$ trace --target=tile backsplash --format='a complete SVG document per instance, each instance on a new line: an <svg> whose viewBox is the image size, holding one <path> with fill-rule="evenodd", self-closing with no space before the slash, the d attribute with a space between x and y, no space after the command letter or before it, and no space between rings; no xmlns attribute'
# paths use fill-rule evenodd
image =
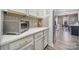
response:
<svg viewBox="0 0 79 59"><path fill-rule="evenodd" d="M26 19L28 20L30 24L30 28L37 27L37 23L39 21L36 19Z"/></svg>

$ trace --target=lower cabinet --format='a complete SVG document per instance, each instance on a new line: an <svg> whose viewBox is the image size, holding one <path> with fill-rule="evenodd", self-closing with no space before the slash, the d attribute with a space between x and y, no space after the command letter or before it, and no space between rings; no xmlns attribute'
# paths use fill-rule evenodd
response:
<svg viewBox="0 0 79 59"><path fill-rule="evenodd" d="M46 36L44 36L44 48L47 46L48 42L48 37Z"/></svg>
<svg viewBox="0 0 79 59"><path fill-rule="evenodd" d="M34 50L34 45L32 41L31 43L30 43L19 49L20 50Z"/></svg>
<svg viewBox="0 0 79 59"><path fill-rule="evenodd" d="M9 44L9 50L18 50L16 49L20 48L20 44L19 40L15 42Z"/></svg>
<svg viewBox="0 0 79 59"><path fill-rule="evenodd" d="M44 48L47 46L48 42L48 30L45 30L44 33Z"/></svg>
<svg viewBox="0 0 79 59"><path fill-rule="evenodd" d="M1 50L42 50L47 46L48 42L48 30L44 30L46 31L42 31L32 35L25 37L11 43L1 46L0 47Z"/></svg>
<svg viewBox="0 0 79 59"><path fill-rule="evenodd" d="M3 50L9 50L9 45L7 44L8 45L1 46L0 49Z"/></svg>
<svg viewBox="0 0 79 59"><path fill-rule="evenodd" d="M35 41L35 50L43 50L44 49L43 44L43 37Z"/></svg>
<svg viewBox="0 0 79 59"><path fill-rule="evenodd" d="M26 45L27 45L31 42L33 41L33 35L29 36L28 36L21 39L15 42L9 44L9 49L12 50L17 50L21 48Z"/></svg>

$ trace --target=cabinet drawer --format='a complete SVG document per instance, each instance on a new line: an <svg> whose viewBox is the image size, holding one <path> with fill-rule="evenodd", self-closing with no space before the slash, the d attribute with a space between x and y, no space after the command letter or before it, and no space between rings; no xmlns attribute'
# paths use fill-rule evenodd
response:
<svg viewBox="0 0 79 59"><path fill-rule="evenodd" d="M47 31L49 30L46 30L45 29L44 34L49 32Z"/></svg>
<svg viewBox="0 0 79 59"><path fill-rule="evenodd" d="M35 39L39 38L39 37L43 36L43 32L40 32L35 34Z"/></svg>
<svg viewBox="0 0 79 59"><path fill-rule="evenodd" d="M8 45L0 46L1 51L2 50L9 50L9 45L7 44Z"/></svg>
<svg viewBox="0 0 79 59"><path fill-rule="evenodd" d="M46 39L44 39L44 48L47 46L48 42L48 40Z"/></svg>
<svg viewBox="0 0 79 59"><path fill-rule="evenodd" d="M19 40L10 44L9 45L9 49L11 50L15 50L19 48L20 46L21 48L20 44Z"/></svg>
<svg viewBox="0 0 79 59"><path fill-rule="evenodd" d="M48 36L48 33L44 33L44 36Z"/></svg>
<svg viewBox="0 0 79 59"><path fill-rule="evenodd" d="M20 41L20 45L22 46L26 44L28 44L28 43L33 41L33 36L27 36L29 37L22 38Z"/></svg>
<svg viewBox="0 0 79 59"><path fill-rule="evenodd" d="M10 49L15 50L20 48L32 41L33 41L33 36L27 36L29 37L25 37L17 41L10 44Z"/></svg>
<svg viewBox="0 0 79 59"><path fill-rule="evenodd" d="M22 50L34 50L34 47L33 42L30 43L19 49Z"/></svg>
<svg viewBox="0 0 79 59"><path fill-rule="evenodd" d="M44 39L48 39L48 35L44 35Z"/></svg>
<svg viewBox="0 0 79 59"><path fill-rule="evenodd" d="M48 35L44 35L44 49L47 45L48 43Z"/></svg>
<svg viewBox="0 0 79 59"><path fill-rule="evenodd" d="M43 43L43 37L41 38L40 39L35 41L35 50L43 50L44 49L43 46L44 48Z"/></svg>
<svg viewBox="0 0 79 59"><path fill-rule="evenodd" d="M48 35L48 30L45 30L44 33L44 35Z"/></svg>

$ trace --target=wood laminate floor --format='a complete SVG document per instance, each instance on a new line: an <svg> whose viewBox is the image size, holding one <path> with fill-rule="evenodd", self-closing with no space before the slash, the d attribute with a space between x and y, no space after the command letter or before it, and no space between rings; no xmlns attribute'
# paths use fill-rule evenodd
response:
<svg viewBox="0 0 79 59"><path fill-rule="evenodd" d="M77 36L71 35L71 34L68 30L67 28L60 28L60 29L55 31L55 33L54 37L55 43L53 48L49 47L46 48L49 50L79 50L79 36Z"/></svg>

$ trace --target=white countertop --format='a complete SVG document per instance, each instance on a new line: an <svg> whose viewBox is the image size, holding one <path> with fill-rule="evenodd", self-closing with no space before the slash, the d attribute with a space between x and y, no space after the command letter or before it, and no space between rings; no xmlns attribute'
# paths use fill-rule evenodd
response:
<svg viewBox="0 0 79 59"><path fill-rule="evenodd" d="M48 29L48 27L37 27L35 28L31 28L27 31L19 35L3 35L1 41L1 46L9 43L20 39L26 36L28 36L36 33L44 30Z"/></svg>
<svg viewBox="0 0 79 59"><path fill-rule="evenodd" d="M79 23L77 22L74 24L70 26L79 26Z"/></svg>

